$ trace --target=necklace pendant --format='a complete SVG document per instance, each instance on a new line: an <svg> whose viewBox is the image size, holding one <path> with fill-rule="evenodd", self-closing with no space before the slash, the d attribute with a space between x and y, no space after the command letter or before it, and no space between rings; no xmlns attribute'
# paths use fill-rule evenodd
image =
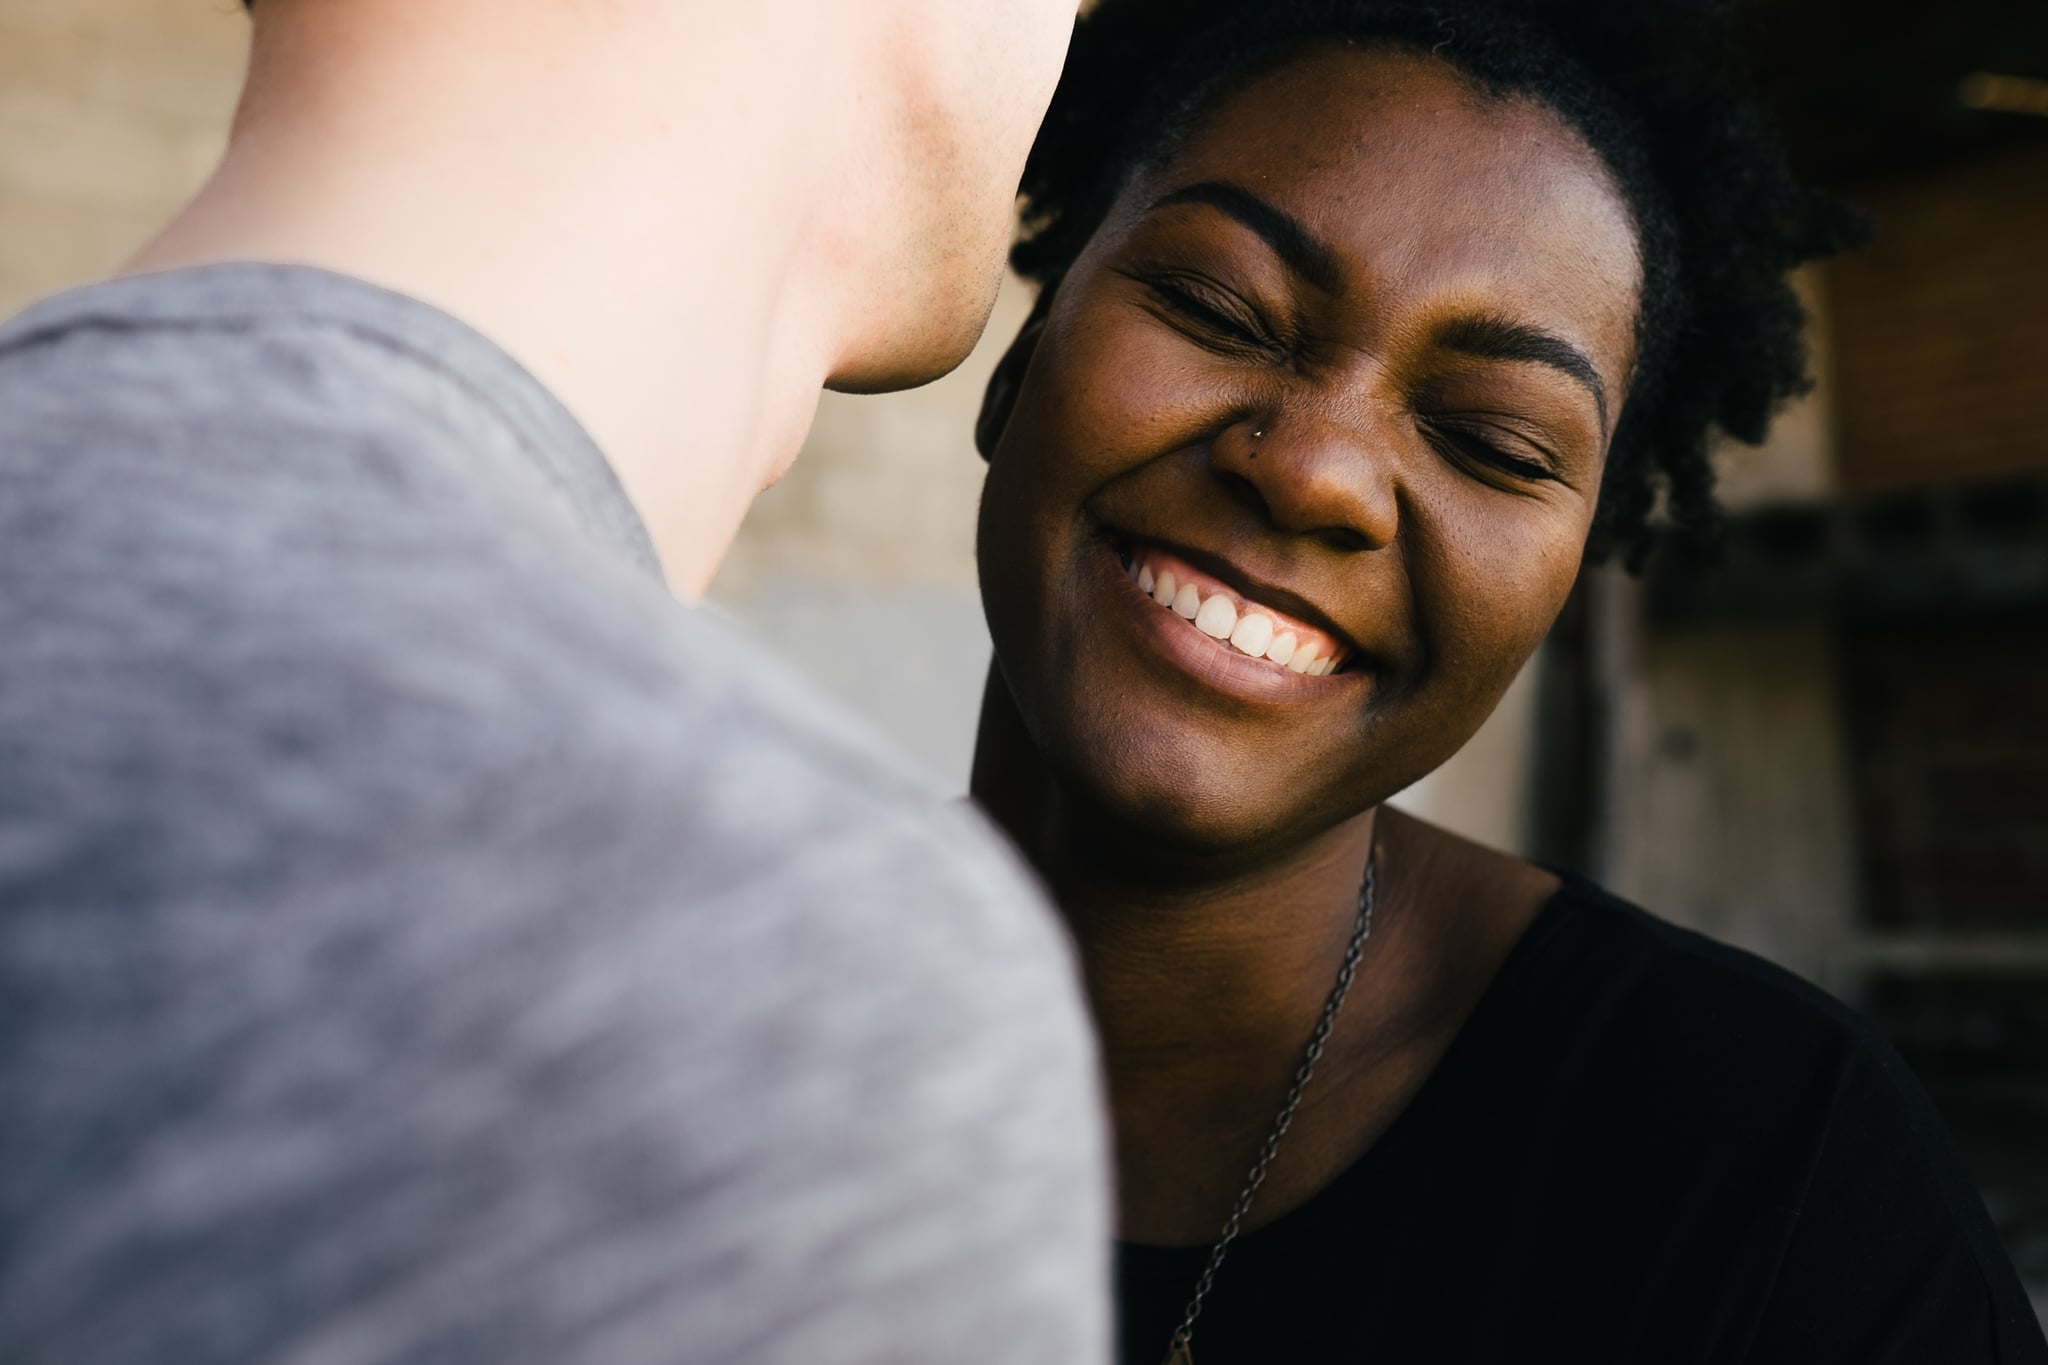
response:
<svg viewBox="0 0 2048 1365"><path fill-rule="evenodd" d="M1177 1332L1162 1365L1192 1365L1191 1346L1186 1336Z"/></svg>

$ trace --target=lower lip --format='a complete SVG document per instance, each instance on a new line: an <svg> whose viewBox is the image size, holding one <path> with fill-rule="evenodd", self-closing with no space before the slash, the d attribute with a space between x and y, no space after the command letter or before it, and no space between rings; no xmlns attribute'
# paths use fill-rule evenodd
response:
<svg viewBox="0 0 2048 1365"><path fill-rule="evenodd" d="M1352 694L1365 685L1369 675L1355 666L1345 672L1321 676L1297 673L1262 658L1255 658L1203 632L1171 609L1158 604L1126 573L1116 549L1105 540L1093 558L1105 595L1130 617L1140 638L1179 671L1215 691L1238 699L1262 703L1325 701ZM1096 629L1108 628L1107 620L1094 623Z"/></svg>

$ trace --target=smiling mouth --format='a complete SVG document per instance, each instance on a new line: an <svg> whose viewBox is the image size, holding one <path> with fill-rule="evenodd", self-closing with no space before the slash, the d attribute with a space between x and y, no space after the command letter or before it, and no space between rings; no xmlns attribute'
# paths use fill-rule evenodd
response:
<svg viewBox="0 0 2048 1365"><path fill-rule="evenodd" d="M1162 610L1186 623L1186 628L1243 657L1265 661L1274 668L1316 678L1340 672L1351 662L1349 647L1323 631L1246 596L1167 551L1134 540L1118 539L1113 546L1126 576Z"/></svg>

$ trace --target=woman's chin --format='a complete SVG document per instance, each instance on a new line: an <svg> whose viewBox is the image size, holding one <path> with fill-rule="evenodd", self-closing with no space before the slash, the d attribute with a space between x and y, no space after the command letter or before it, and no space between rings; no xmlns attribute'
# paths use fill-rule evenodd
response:
<svg viewBox="0 0 2048 1365"><path fill-rule="evenodd" d="M1441 763L1449 753L1402 745L1351 754L1342 768L1326 761L1277 759L1248 734L1219 733L1214 727L1139 724L1129 707L1107 707L1058 711L1036 730L1038 757L1058 788L1063 841L1121 861L1157 863L1159 871L1227 873L1231 867L1261 865L1309 843L1370 810Z"/></svg>
<svg viewBox="0 0 2048 1365"><path fill-rule="evenodd" d="M1139 860L1165 855L1202 859L1255 854L1283 835L1289 843L1311 831L1326 828L1363 809L1315 789L1303 773L1163 745L1090 744L1057 756L1052 766L1063 795L1069 836L1077 842L1103 844Z"/></svg>

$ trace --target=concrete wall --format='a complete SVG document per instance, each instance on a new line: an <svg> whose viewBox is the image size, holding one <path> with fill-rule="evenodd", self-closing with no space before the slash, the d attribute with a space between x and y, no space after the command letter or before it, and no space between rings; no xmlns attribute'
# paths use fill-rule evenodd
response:
<svg viewBox="0 0 2048 1365"><path fill-rule="evenodd" d="M1837 651L1831 626L1818 622L1689 629L1643 639L1611 714L1614 757L1603 878L1618 892L1679 923L1758 953L1839 992L1854 989L1850 941L1856 909L1856 834L1845 736L1840 721Z"/></svg>

